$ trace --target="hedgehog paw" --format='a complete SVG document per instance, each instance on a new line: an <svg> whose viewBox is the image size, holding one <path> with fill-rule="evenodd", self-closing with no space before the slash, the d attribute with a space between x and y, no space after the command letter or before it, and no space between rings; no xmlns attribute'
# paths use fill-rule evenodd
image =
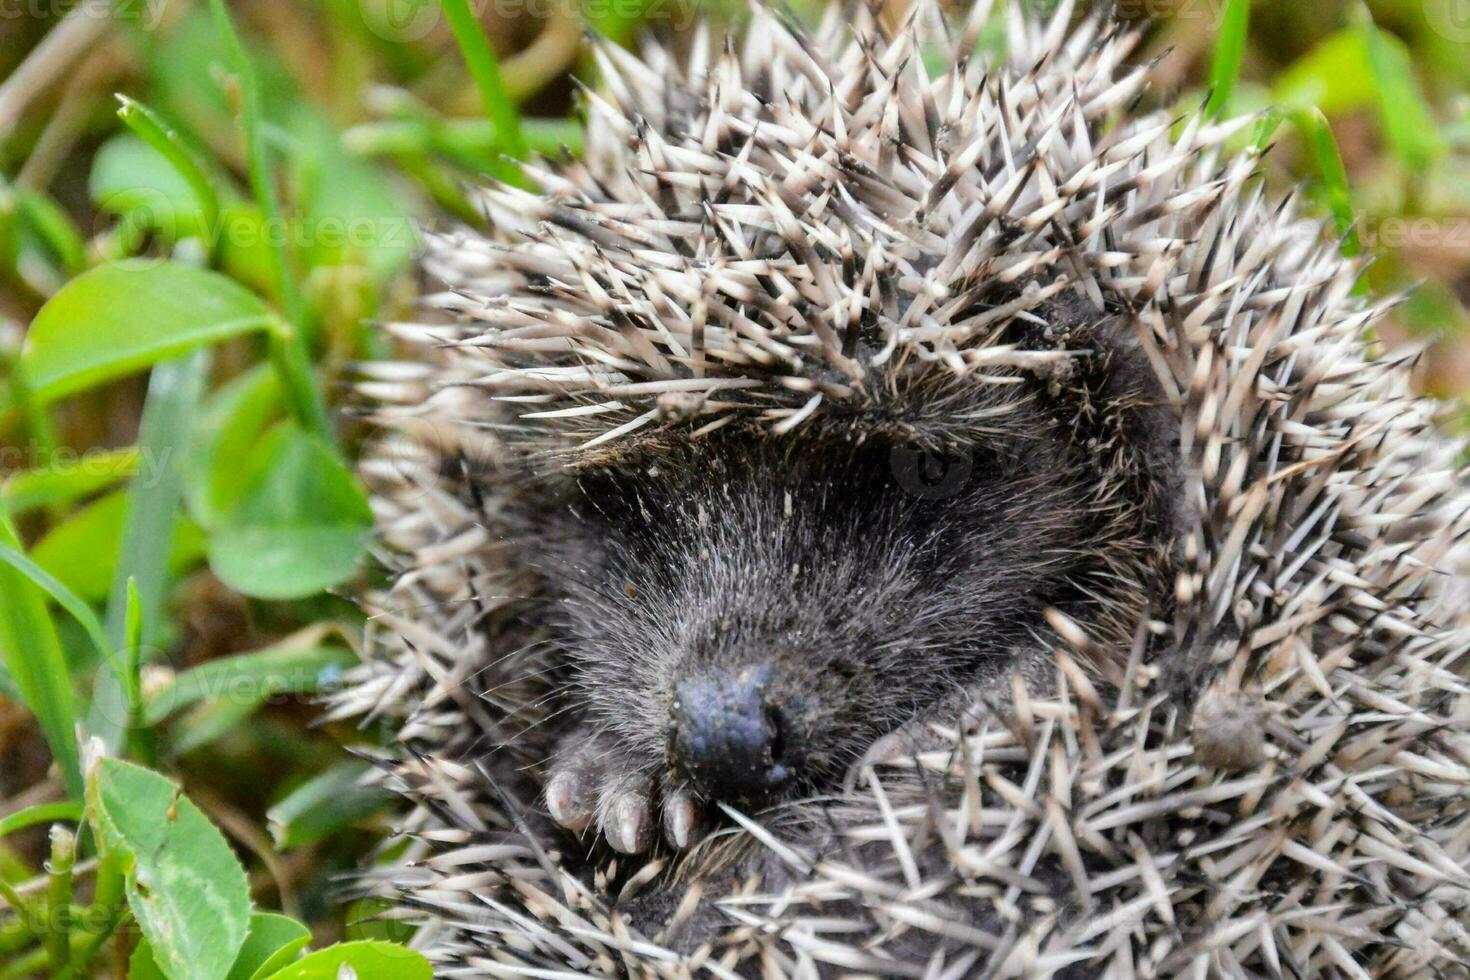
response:
<svg viewBox="0 0 1470 980"><path fill-rule="evenodd" d="M545 791L547 808L555 823L579 835L594 827L614 850L627 854L642 854L652 846L659 821L665 838L674 849L684 849L703 836L704 807L686 791L672 786L659 788L647 773L617 761L617 755L602 737L577 735L567 740L569 748L553 766Z"/></svg>

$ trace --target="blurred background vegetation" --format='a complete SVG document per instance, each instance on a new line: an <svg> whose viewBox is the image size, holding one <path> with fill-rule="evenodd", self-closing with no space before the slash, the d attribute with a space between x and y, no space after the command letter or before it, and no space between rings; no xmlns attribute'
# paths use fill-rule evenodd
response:
<svg viewBox="0 0 1470 980"><path fill-rule="evenodd" d="M1 555L17 559L0 569L0 675L0 889L34 895L48 848L44 807L77 798L75 767L56 746L77 720L112 734L110 748L169 774L236 847L258 907L280 909L309 923L318 943L383 931L336 901L342 877L367 860L391 818L381 797L353 787L364 767L339 746L375 736L339 723L320 727L311 701L350 663L365 626L347 594L372 578L366 502L348 463L367 434L343 408L354 362L388 354L378 322L410 315L423 283L412 262L421 227L485 226L466 188L487 174L515 178L504 157L578 152L577 83L597 84L583 34L589 28L626 44L643 32L678 38L696 16L738 21L736 0L234 0L213 10L202 0L0 0L0 461ZM1426 343L1418 378L1444 403L1451 427L1470 379L1470 0L1329 0L1250 4L1236 0L1118 0L1113 12L1146 30L1144 56L1173 51L1158 67L1152 101L1183 111L1257 112L1275 106L1254 135L1276 143L1262 170L1278 192L1296 191L1350 251L1372 256L1363 288L1382 295L1417 286L1395 310L1382 339ZM48 955L0 900L0 978L44 973ZM147 260L110 279L107 264L130 256ZM63 672L46 708L47 670Z"/></svg>

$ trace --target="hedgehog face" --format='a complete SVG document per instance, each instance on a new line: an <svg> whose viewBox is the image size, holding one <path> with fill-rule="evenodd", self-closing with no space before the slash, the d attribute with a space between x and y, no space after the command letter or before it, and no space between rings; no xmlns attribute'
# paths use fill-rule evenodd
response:
<svg viewBox="0 0 1470 980"><path fill-rule="evenodd" d="M1030 430L935 452L901 440L824 432L788 439L749 429L686 444L673 452L633 452L612 465L585 472L544 519L551 547L539 570L555 595L553 618L570 661L566 700L581 707L581 725L555 759L550 803L564 823L586 825L597 811L614 847L640 851L649 837L648 800L661 798L677 807L667 820L694 819L699 801L766 802L832 787L877 739L953 701L953 721L977 680L1009 687L1009 673L1041 647L1047 607L1077 607L1089 569L1079 548L1094 521L1084 488L1085 461L1039 419Z"/></svg>

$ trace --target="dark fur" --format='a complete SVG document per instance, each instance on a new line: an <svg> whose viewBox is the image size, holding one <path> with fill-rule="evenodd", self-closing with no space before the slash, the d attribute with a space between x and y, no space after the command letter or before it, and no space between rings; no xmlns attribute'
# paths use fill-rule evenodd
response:
<svg viewBox="0 0 1470 980"><path fill-rule="evenodd" d="M730 427L701 440L644 443L568 480L553 478L531 493L557 502L528 516L547 549L534 562L545 587L553 643L566 654L560 693L565 716L580 723L567 743L578 750L594 739L614 772L679 780L667 762L673 686L686 677L768 663L773 698L788 719L785 749L800 768L786 795L834 786L874 740L913 721L958 716L979 694L1004 701L1014 670L1043 686L1054 640L1043 613L1055 607L1096 635L1109 655L1123 648L1113 624L1133 623L1158 578L1167 517L1154 502L1173 474L1156 470L1169 448L1153 446L1146 370L1099 325L1083 321L1069 306L1055 306L1051 325L1024 339L1033 348L1093 346L1056 380L970 389L965 401L916 368L888 400L782 437L757 426Z"/></svg>

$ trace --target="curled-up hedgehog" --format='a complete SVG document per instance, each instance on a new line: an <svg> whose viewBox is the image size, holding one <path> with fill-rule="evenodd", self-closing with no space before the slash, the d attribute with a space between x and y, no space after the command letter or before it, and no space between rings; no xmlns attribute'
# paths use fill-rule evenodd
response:
<svg viewBox="0 0 1470 980"><path fill-rule="evenodd" d="M833 12L811 33L757 8L738 44L699 34L686 56L601 47L583 160L527 170L534 190L493 185L483 195L496 235L446 234L428 252L440 322L394 325L406 359L372 366L363 388L385 433L366 463L393 585L371 599L370 653L332 709L389 727L379 778L405 799L401 846L365 883L394 900L443 976L1462 977L1470 945L1470 622L1466 583L1470 498L1429 403L1411 392L1411 358L1379 352L1368 338L1386 308L1353 290L1361 267L1259 185L1240 121L1139 111L1147 69L1127 62L1136 35L1101 18L1009 16L1004 58L972 57L988 5L956 24L924 0L895 25L862 8Z"/></svg>

